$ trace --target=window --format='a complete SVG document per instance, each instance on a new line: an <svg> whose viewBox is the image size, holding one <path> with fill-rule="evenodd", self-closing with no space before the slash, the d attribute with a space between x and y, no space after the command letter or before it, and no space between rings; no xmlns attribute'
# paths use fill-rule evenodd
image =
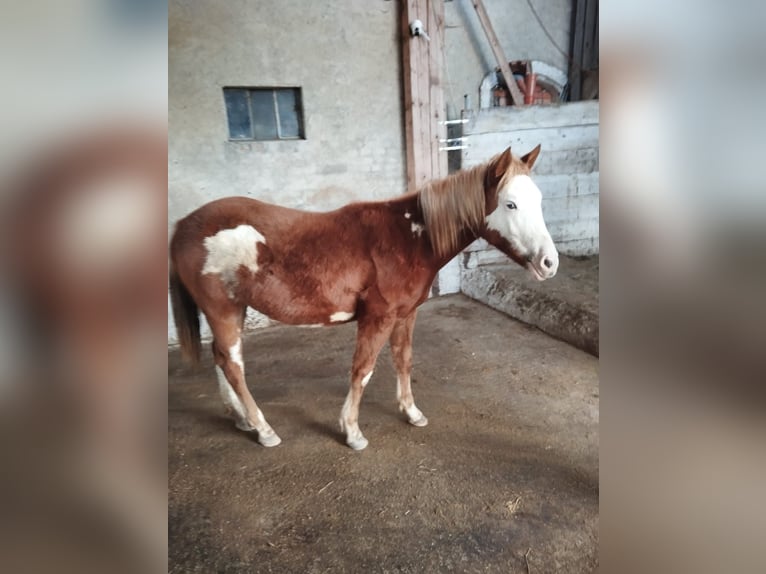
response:
<svg viewBox="0 0 766 574"><path fill-rule="evenodd" d="M301 88L258 88L224 87L224 92L230 140L235 141L303 139L304 135L302 113Z"/></svg>

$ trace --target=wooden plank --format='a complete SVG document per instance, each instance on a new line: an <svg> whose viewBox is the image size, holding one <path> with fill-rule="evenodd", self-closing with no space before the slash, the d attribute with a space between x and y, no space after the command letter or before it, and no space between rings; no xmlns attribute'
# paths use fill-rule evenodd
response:
<svg viewBox="0 0 766 574"><path fill-rule="evenodd" d="M532 177L540 189L543 195L543 201L559 198L591 195L598 196L599 192L599 172L591 173L549 175L543 176L535 176L533 172Z"/></svg>
<svg viewBox="0 0 766 574"><path fill-rule="evenodd" d="M534 166L533 172L533 176L536 177L566 173L586 173L597 172L599 169L599 148L597 147L590 147L567 150L549 150L544 153L541 153Z"/></svg>
<svg viewBox="0 0 766 574"><path fill-rule="evenodd" d="M586 5L585 10L584 35L582 53L583 68L590 70L598 66L598 46L597 42L598 20L598 12L599 8L597 0L585 0Z"/></svg>
<svg viewBox="0 0 766 574"><path fill-rule="evenodd" d="M447 163L447 152L439 149L441 145L439 140L447 138L447 127L443 123L446 118L446 114L443 83L444 75L444 32L444 7L443 0L428 0L429 8L426 28L430 36L431 40L429 47L430 53L429 65L430 69L431 107L431 156L432 160L431 179L438 179L446 176L448 172Z"/></svg>
<svg viewBox="0 0 766 574"><path fill-rule="evenodd" d="M575 0L573 8L574 16L573 15L572 35L571 58L569 74L570 96L570 101L580 101L582 93L582 80L583 52L585 37L585 21L587 4L587 0Z"/></svg>
<svg viewBox="0 0 766 574"><path fill-rule="evenodd" d="M553 176L561 174L588 173L599 171L599 156L600 152L599 148L594 146L567 150L545 150L540 155L534 166L533 173L533 177ZM477 160L473 165L483 162Z"/></svg>
<svg viewBox="0 0 766 574"><path fill-rule="evenodd" d="M401 25L400 30L403 46L405 113L405 124L407 151L407 168L408 190L415 191L429 181L447 175L447 153L439 151L440 139L446 138L446 126L440 123L446 117L442 81L444 54L444 15L443 0L405 0L402 4ZM423 21L431 41L423 37L411 37L409 23L415 19Z"/></svg>
<svg viewBox="0 0 766 574"><path fill-rule="evenodd" d="M566 151L597 147L599 139L599 126L593 125L567 127L535 130L525 130L517 132L501 132L467 136L465 140L469 147L463 151L463 168L471 167L483 162L510 146L515 153L520 155L528 152L540 143L542 147L541 155L553 151Z"/></svg>
<svg viewBox="0 0 766 574"><path fill-rule="evenodd" d="M406 0L401 3L400 36L403 42L402 52L403 56L403 71L405 122L406 156L407 177L408 191L415 191L415 168L416 164L415 149L415 135L414 92L417 86L414 81L415 70L413 69L414 57L410 40L409 22L414 10L414 0Z"/></svg>
<svg viewBox="0 0 766 574"><path fill-rule="evenodd" d="M464 135L469 135L494 132L515 131L548 127L557 127L574 126L599 123L599 102L594 100L560 104L551 104L517 107L497 107L484 110L477 114L470 116L470 121L463 126Z"/></svg>
<svg viewBox="0 0 766 574"><path fill-rule="evenodd" d="M416 58L416 79L417 85L415 105L415 151L417 159L415 169L415 189L420 188L431 179L431 133L430 94L429 43L425 37L411 37L410 42ZM428 0L414 0L414 19L418 19L427 23L428 11Z"/></svg>
<svg viewBox="0 0 766 574"><path fill-rule="evenodd" d="M524 103L523 96L516 83L510 69L509 62L504 53L492 26L482 0L474 0L472 2L487 37L491 48L499 66L510 92L513 102L517 106L522 106Z"/></svg>

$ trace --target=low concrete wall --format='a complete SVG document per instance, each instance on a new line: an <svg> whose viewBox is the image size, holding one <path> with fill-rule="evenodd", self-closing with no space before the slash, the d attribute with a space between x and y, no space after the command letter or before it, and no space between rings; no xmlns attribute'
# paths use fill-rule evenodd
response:
<svg viewBox="0 0 766 574"><path fill-rule="evenodd" d="M598 256L574 259L562 256L559 272L555 278L544 282L539 282L529 276L527 272L514 263L506 263L483 265L464 270L462 278L462 286L464 294L514 318L536 327L550 335L596 356L599 354L599 331Z"/></svg>

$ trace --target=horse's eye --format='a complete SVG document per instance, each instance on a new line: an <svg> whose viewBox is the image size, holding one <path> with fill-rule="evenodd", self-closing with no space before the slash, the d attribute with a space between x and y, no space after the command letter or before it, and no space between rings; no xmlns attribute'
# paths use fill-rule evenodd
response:
<svg viewBox="0 0 766 574"><path fill-rule="evenodd" d="M513 202L509 202L506 204L508 209L512 210L517 208L516 204Z"/></svg>

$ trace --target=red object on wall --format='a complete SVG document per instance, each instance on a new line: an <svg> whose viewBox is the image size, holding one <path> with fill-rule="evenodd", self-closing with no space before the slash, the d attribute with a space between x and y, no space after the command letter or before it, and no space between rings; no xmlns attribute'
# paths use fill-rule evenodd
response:
<svg viewBox="0 0 766 574"><path fill-rule="evenodd" d="M536 74L532 73L528 61L515 61L510 63L513 74L519 88L524 95L524 104L547 104L555 101L559 101L560 95L557 88L543 80L539 80ZM511 101L510 94L503 80L498 73L498 80L501 82L493 88L492 95L492 105L501 107L511 105Z"/></svg>
<svg viewBox="0 0 766 574"><path fill-rule="evenodd" d="M526 76L526 88L524 92L524 104L531 104L535 103L536 79L536 74L532 73L528 73Z"/></svg>

